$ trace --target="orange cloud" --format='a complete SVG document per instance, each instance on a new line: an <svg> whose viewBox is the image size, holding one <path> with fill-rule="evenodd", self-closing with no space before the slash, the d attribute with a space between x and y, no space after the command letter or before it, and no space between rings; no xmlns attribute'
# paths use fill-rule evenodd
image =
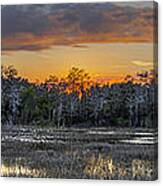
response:
<svg viewBox="0 0 163 186"><path fill-rule="evenodd" d="M18 5L2 6L2 51L8 51L27 50L34 51L47 49L54 45L69 45L80 46L81 43L97 43L128 42L153 42L153 38L155 19L155 12L153 11L154 5L152 1L149 7L138 7L119 6L119 4L113 3L74 4L34 5Z"/></svg>

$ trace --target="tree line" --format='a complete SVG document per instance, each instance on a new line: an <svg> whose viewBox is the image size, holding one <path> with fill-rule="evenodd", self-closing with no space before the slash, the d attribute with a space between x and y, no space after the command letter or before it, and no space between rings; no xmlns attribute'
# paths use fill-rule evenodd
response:
<svg viewBox="0 0 163 186"><path fill-rule="evenodd" d="M65 79L59 79L55 76L51 76L42 84L31 83L26 79L19 76L17 70L12 66L1 66L1 117L2 125L8 126L17 125L53 126L58 128L71 127L134 127L153 128L157 127L157 82L154 78L149 82L146 81L151 72L146 72L141 74L137 74L143 83L134 83L133 77L127 75L124 82L111 84L98 84L97 82L91 83L90 75L83 70L73 67Z"/></svg>

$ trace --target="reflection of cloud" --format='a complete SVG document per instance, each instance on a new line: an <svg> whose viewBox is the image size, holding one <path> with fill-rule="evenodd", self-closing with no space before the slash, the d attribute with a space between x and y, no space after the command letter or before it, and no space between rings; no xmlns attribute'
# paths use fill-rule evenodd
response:
<svg viewBox="0 0 163 186"><path fill-rule="evenodd" d="M73 45L80 48L82 43L117 42L153 42L153 9L150 7L147 8L143 6L138 8L134 7L126 8L126 6L119 6L115 3L92 3L90 4L70 4L38 5L14 5L2 6L1 18L2 26L2 50L5 51L27 50L32 51L47 49L54 45ZM150 5L154 5L152 1Z"/></svg>
<svg viewBox="0 0 163 186"><path fill-rule="evenodd" d="M152 62L144 61L132 61L131 63L138 66L145 67L149 67L153 65Z"/></svg>

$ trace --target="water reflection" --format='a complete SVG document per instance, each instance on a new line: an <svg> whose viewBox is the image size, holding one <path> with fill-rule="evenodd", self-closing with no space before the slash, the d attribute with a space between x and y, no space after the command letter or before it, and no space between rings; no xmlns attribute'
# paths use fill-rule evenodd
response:
<svg viewBox="0 0 163 186"><path fill-rule="evenodd" d="M2 176L25 177L65 178L90 179L117 179L153 180L157 178L157 167L156 163L157 159L157 132L145 131L136 131L138 132L124 130L116 131L100 129L102 131L84 129L80 130L74 129L61 130L51 129L44 129L18 128L10 130L3 130L1 143L2 145L2 163L1 172Z"/></svg>

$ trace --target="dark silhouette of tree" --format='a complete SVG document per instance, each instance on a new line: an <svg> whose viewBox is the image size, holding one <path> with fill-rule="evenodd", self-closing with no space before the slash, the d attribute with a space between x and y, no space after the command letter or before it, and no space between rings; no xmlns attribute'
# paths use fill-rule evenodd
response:
<svg viewBox="0 0 163 186"><path fill-rule="evenodd" d="M145 72L145 74L137 73L138 78L127 75L124 82L104 85L95 83L90 86L90 75L83 70L73 67L69 72L68 76L64 79L60 79L53 75L49 76L43 84L37 84L31 83L26 79L19 77L16 69L12 66L6 67L2 66L1 80L2 84L1 94L2 96L2 104L1 108L2 112L2 125L8 126L17 125L38 125L58 127L58 128L65 127L100 127L102 126L107 127L111 126L118 127L137 127L152 128L157 127L157 76L153 71Z"/></svg>

